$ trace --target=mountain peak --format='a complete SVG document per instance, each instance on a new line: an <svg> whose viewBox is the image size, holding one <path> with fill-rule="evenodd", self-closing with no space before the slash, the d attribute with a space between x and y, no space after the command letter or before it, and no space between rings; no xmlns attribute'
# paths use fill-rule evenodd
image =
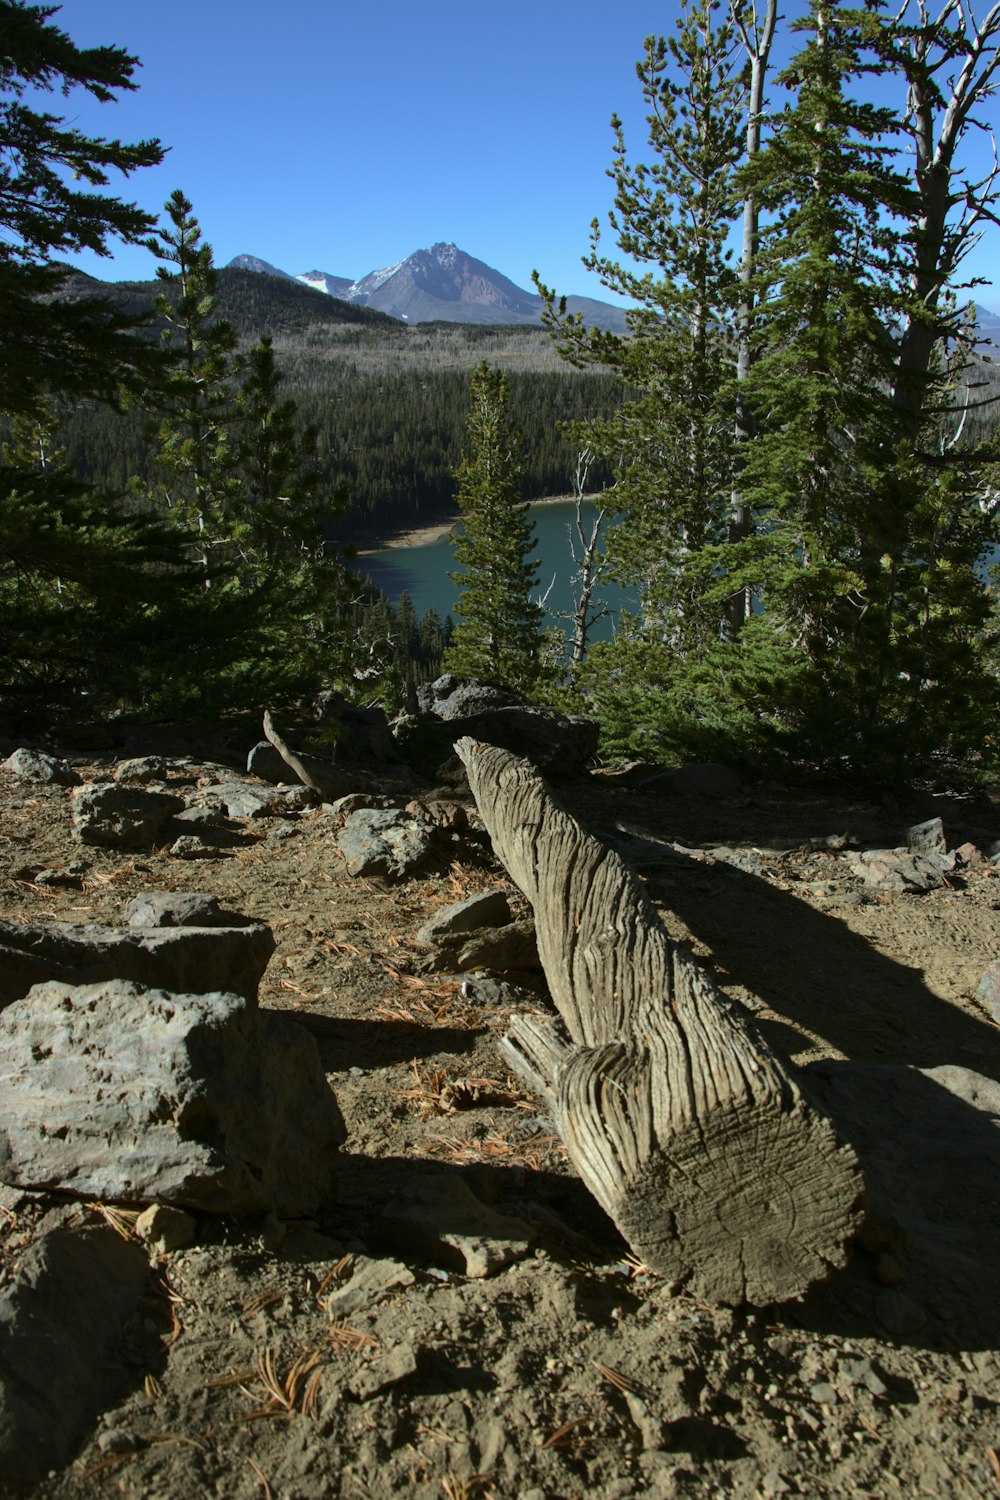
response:
<svg viewBox="0 0 1000 1500"><path fill-rule="evenodd" d="M481 324L541 324L542 306L539 296L518 286L501 273L448 240L414 251L396 263L371 271L357 280L314 269L292 278L317 291L385 313L407 323L442 321ZM625 327L624 313L617 307L594 300L568 298L568 307L583 309L588 323L621 332ZM231 264L284 276L288 275L251 256L240 256Z"/></svg>

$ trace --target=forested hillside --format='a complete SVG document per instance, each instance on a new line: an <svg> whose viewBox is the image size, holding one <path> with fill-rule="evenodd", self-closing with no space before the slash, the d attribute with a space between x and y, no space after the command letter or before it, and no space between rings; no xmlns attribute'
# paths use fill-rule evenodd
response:
<svg viewBox="0 0 1000 1500"><path fill-rule="evenodd" d="M550 336L542 328L436 324L408 326L388 317L271 276L231 268L218 272L214 314L232 324L242 348L270 332L283 378L282 394L296 401L302 419L317 426L323 484L332 492L346 482L348 503L335 528L340 539L365 543L451 514L454 503L453 470L459 454L467 409L469 371L484 360L509 373L511 419L523 435L524 461L522 493L528 499L569 490L575 457L560 431L564 423L608 414L620 404L624 387L616 375L572 370L559 358ZM92 401L62 411L60 437L74 472L117 493L151 474L152 454L146 438L147 417L139 405L121 413ZM76 275L69 282L70 296L108 294L129 313L150 311L158 288L156 282L104 285Z"/></svg>

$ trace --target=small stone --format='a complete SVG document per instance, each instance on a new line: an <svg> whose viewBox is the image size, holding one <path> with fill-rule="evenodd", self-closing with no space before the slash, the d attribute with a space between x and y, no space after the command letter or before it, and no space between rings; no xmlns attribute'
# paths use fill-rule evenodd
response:
<svg viewBox="0 0 1000 1500"><path fill-rule="evenodd" d="M364 1400L400 1383L416 1373L417 1367L416 1351L408 1345L398 1345L388 1351L386 1355L356 1369L348 1383L348 1389L358 1400Z"/></svg>
<svg viewBox="0 0 1000 1500"><path fill-rule="evenodd" d="M141 1445L141 1439L135 1434L125 1429L119 1428L108 1428L99 1433L97 1439L97 1445L101 1452L108 1454L122 1454L136 1451Z"/></svg>
<svg viewBox="0 0 1000 1500"><path fill-rule="evenodd" d="M197 859L214 859L226 857L230 854L231 850L220 848L216 843L208 843L196 835L182 835L170 846L169 853L173 858L190 860Z"/></svg>
<svg viewBox="0 0 1000 1500"><path fill-rule="evenodd" d="M818 1382L810 1387L810 1395L813 1400L822 1405L832 1406L838 1402L838 1395L834 1387L828 1382Z"/></svg>
<svg viewBox="0 0 1000 1500"><path fill-rule="evenodd" d="M168 1253L191 1244L196 1237L197 1225L193 1216L179 1209L162 1204L155 1204L144 1210L137 1219L135 1225L136 1234L152 1249L158 1253Z"/></svg>

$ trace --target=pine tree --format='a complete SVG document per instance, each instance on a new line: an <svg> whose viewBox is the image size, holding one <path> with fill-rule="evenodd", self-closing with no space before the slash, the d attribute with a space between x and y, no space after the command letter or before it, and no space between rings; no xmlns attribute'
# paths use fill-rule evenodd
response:
<svg viewBox="0 0 1000 1500"><path fill-rule="evenodd" d="M160 493L177 524L198 534L198 556L208 578L215 569L234 562L232 509L237 488L232 462L235 403L232 375L236 336L231 324L215 316L216 277L211 246L204 242L191 202L177 189L164 206L168 221L149 245L164 263L156 271L164 288L157 300L157 313L164 322L163 339L172 361L169 376L146 392L146 406L157 413L151 432L162 477Z"/></svg>
<svg viewBox="0 0 1000 1500"><path fill-rule="evenodd" d="M773 682L765 712L804 754L875 774L903 774L946 747L956 754L988 719L989 688L975 642L988 613L985 591L976 573L989 528L957 480L956 464L922 463L913 407L898 399L908 327L923 320L906 267L921 210L920 195L897 161L903 123L891 110L860 104L849 95L851 82L873 64L870 17L825 0L816 0L799 24L809 38L785 75L796 96L755 166L755 185L771 215L760 268L768 288L758 320L759 353L747 386L759 433L748 454L744 488L763 524L764 613L753 627L784 651L787 680Z"/></svg>
<svg viewBox="0 0 1000 1500"><path fill-rule="evenodd" d="M609 419L580 425L575 440L615 466L615 484L603 497L619 514L607 537L610 573L640 596L639 613L621 622L615 640L592 648L585 678L611 743L658 755L680 745L711 749L708 721L730 705L705 662L726 655L720 637L732 594L742 594L744 553L728 549L736 459L735 328L738 283L726 244L740 209L734 179L743 151L747 97L739 31L711 0L690 0L671 38L649 37L636 69L647 111L649 162L632 162L619 119L613 118L615 207L609 221L621 252L641 267L636 272L600 251L600 230L596 220L587 265L609 289L636 302L624 337L592 329L558 311L553 294L538 282L561 353L575 363L594 363L617 370L636 395Z"/></svg>
<svg viewBox="0 0 1000 1500"><path fill-rule="evenodd" d="M81 89L105 103L132 89L137 59L114 47L80 49L50 21L57 7L29 5L20 0L0 0L0 406L10 414L31 414L52 394L115 397L119 383L149 366L149 346L133 336L139 323L99 297L69 300L57 297L70 272L53 259L83 249L110 255L109 242L142 243L155 221L135 206L105 192L111 170L126 174L161 161L164 152L157 140L129 144L85 135L60 115L36 107L36 95Z"/></svg>
<svg viewBox="0 0 1000 1500"><path fill-rule="evenodd" d="M531 692L537 679L542 609L531 597L539 563L529 561L533 527L519 498L519 440L508 418L506 378L483 362L471 377L471 401L466 432L466 451L455 472L462 527L454 543L454 557L461 570L449 575L459 589L458 624L443 664L448 671L480 677L522 692Z"/></svg>

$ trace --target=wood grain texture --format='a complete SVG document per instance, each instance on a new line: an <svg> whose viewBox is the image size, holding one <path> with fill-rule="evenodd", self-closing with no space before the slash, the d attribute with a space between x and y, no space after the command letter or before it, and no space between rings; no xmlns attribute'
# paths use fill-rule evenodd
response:
<svg viewBox="0 0 1000 1500"><path fill-rule="evenodd" d="M860 1221L863 1181L857 1159L837 1138L831 1122L806 1102L790 1074L762 1040L747 1014L721 994L707 973L673 944L634 872L558 805L533 765L498 748L463 738L456 747L497 854L534 908L539 956L563 1026L535 1017L517 1018L502 1046L509 1063L550 1102L561 1135L581 1176L644 1263L711 1302L766 1304L797 1295L846 1260L846 1244Z"/></svg>

